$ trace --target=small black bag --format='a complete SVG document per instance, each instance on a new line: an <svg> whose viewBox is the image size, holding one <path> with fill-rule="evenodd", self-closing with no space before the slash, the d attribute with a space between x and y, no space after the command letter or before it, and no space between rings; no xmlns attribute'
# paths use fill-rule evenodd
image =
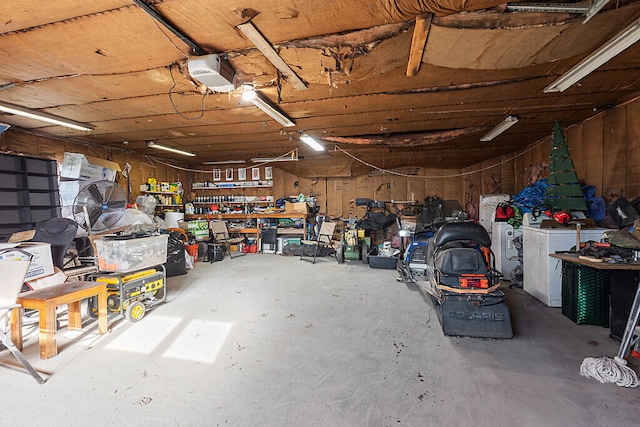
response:
<svg viewBox="0 0 640 427"><path fill-rule="evenodd" d="M634 221L640 218L640 214L636 210L629 202L626 198L621 197L607 207L607 211L612 217L615 221L616 225L621 229L633 225Z"/></svg>

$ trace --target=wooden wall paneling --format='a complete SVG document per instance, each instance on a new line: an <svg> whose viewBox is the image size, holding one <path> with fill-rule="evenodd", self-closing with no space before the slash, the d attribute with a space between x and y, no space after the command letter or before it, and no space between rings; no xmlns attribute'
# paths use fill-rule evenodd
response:
<svg viewBox="0 0 640 427"><path fill-rule="evenodd" d="M38 147L38 157L44 157L54 159L61 164L64 156L64 145L61 141L48 138L37 137Z"/></svg>
<svg viewBox="0 0 640 427"><path fill-rule="evenodd" d="M527 180L528 172L532 164L532 153L530 149L526 149L518 159L517 175L516 177L518 184L518 188L525 188L528 184Z"/></svg>
<svg viewBox="0 0 640 427"><path fill-rule="evenodd" d="M603 165L603 158L604 140L603 136L604 128L603 116L602 115L593 119L583 122L581 140L584 147L584 175L578 176L588 184L596 187L596 195L600 196L604 196Z"/></svg>
<svg viewBox="0 0 640 427"><path fill-rule="evenodd" d="M516 185L516 161L513 155L510 154L501 156L500 161L500 177L501 179L498 194L508 194L512 195L516 194L524 188Z"/></svg>
<svg viewBox="0 0 640 427"><path fill-rule="evenodd" d="M631 200L640 197L640 98L626 106L626 146L625 159L626 181L625 185L627 197Z"/></svg>
<svg viewBox="0 0 640 427"><path fill-rule="evenodd" d="M602 160L603 164L603 185L604 197L608 200L616 195L620 195L625 196L625 148L626 118L625 109L619 108L605 114L603 118L603 147L604 147Z"/></svg>
<svg viewBox="0 0 640 427"><path fill-rule="evenodd" d="M462 170L466 174L462 176L462 199L460 202L463 210L467 212L471 220L477 220L479 216L479 210L480 196L482 194L482 186L484 172L483 167L488 162L483 162Z"/></svg>
<svg viewBox="0 0 640 427"><path fill-rule="evenodd" d="M402 176L396 175L392 175L390 181L391 183L390 198L386 200L396 200L405 201L409 199L407 191L407 188L409 177Z"/></svg>
<svg viewBox="0 0 640 427"><path fill-rule="evenodd" d="M458 200L463 208L465 203L463 189L463 183L464 181L463 176L460 175L460 170L455 170L447 169L443 171L445 178L443 179L444 183L444 190L442 198L446 200Z"/></svg>
<svg viewBox="0 0 640 427"><path fill-rule="evenodd" d="M440 169L428 168L425 170L428 177L425 181L425 191L426 189L425 197L436 197L443 198L445 193L444 188L444 178L439 178L444 175L444 171Z"/></svg>
<svg viewBox="0 0 640 427"><path fill-rule="evenodd" d="M420 168L418 171L416 176L407 178L407 200L411 200L415 201L419 204L422 205L426 196L426 179L422 177L427 175L427 170L424 168Z"/></svg>
<svg viewBox="0 0 640 427"><path fill-rule="evenodd" d="M348 217L349 211L349 205L346 206L346 209L343 209L342 200L345 182L348 188L348 180L344 178L327 178L327 214L330 218L341 217Z"/></svg>
<svg viewBox="0 0 640 427"><path fill-rule="evenodd" d="M493 194L497 183L499 185L501 180L500 173L499 158L494 158L482 162L464 170L467 171L475 171L475 172L465 177L465 181L467 181L469 185L473 184L473 188L475 191L477 201L479 202L479 196L485 194Z"/></svg>

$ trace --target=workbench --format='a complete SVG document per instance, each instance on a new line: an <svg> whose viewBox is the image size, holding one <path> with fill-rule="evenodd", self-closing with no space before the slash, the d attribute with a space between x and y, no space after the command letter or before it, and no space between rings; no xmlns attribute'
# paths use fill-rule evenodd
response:
<svg viewBox="0 0 640 427"><path fill-rule="evenodd" d="M555 254L549 254L550 257L592 268L600 270L607 270L610 274L611 293L612 307L611 305L612 315L611 330L610 337L618 340L622 340L626 328L629 323L634 320L629 317L633 316L632 309L632 303L635 295L639 293L639 282L637 273L640 271L640 262L622 263L599 262L585 258L581 258L576 254ZM611 273L636 273L633 275L634 279L629 278L633 276L614 276L611 279ZM623 303L621 307L616 306L615 300L619 300ZM624 292L624 296L621 298L616 295L616 293ZM623 281L617 278L624 277Z"/></svg>
<svg viewBox="0 0 640 427"><path fill-rule="evenodd" d="M310 213L294 212L288 213L251 213L247 214L243 213L223 214L203 214L185 215L185 221L200 219L205 219L208 221L214 220L237 221L245 221L263 219L303 219L303 228L283 228L279 227L277 231L277 235L299 235L303 237L307 235L307 224L308 220L313 218L314 214ZM233 227L233 225L228 225L229 233L251 234L255 235L259 240L260 232L258 228Z"/></svg>

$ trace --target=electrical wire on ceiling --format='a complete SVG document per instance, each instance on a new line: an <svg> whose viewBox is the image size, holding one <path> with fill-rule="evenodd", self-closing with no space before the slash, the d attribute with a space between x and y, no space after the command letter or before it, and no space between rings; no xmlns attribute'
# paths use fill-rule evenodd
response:
<svg viewBox="0 0 640 427"><path fill-rule="evenodd" d="M167 39L174 48L183 55L186 60L189 56L189 55L181 50L167 34L163 30L157 22L152 16L147 13L146 13L149 18L156 27Z"/></svg>
<svg viewBox="0 0 640 427"><path fill-rule="evenodd" d="M172 98L173 90L177 85L177 83L173 75L173 64L169 66L170 75L173 82L172 86L168 92L169 100L174 110L178 115L186 120L196 120L200 119L204 116L205 110L205 100L210 90L206 90L202 97L201 102L201 108L200 115L196 117L190 118L183 115L177 108Z"/></svg>
<svg viewBox="0 0 640 427"><path fill-rule="evenodd" d="M460 177L470 175L480 172L498 167L519 157L547 142L547 140L543 140L538 143L523 151L506 159L500 161L490 166L471 171L448 175L428 176L430 175L416 175L403 173L388 169L381 168L358 158L345 150L337 146L334 146L334 151L338 151L342 152L353 159L369 167L382 173L410 178L427 179L449 178Z"/></svg>
<svg viewBox="0 0 640 427"><path fill-rule="evenodd" d="M186 168L174 165L164 162L159 159L154 157L153 160L154 161L168 167L188 172L203 173L211 173L213 169L204 170L202 169L196 169ZM289 150L289 151L282 155L265 162L255 164L250 167L247 167L246 169L255 168L274 162L278 161L278 159L290 157L293 150ZM145 156L151 161L153 159L149 156ZM246 168L239 168L244 169Z"/></svg>

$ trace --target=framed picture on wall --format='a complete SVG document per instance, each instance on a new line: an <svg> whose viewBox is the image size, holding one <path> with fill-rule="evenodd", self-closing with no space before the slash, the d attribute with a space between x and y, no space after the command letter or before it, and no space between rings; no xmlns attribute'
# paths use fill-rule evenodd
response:
<svg viewBox="0 0 640 427"><path fill-rule="evenodd" d="M242 181L246 180L246 168L239 168L238 171L238 180Z"/></svg>
<svg viewBox="0 0 640 427"><path fill-rule="evenodd" d="M252 180L260 180L260 169L258 168L252 168Z"/></svg>
<svg viewBox="0 0 640 427"><path fill-rule="evenodd" d="M227 168L226 171L226 181L232 181L233 179L233 169L231 168Z"/></svg>
<svg viewBox="0 0 640 427"><path fill-rule="evenodd" d="M220 181L221 179L221 170L219 169L213 169L213 181Z"/></svg>
<svg viewBox="0 0 640 427"><path fill-rule="evenodd" d="M272 178L272 167L270 166L266 167L265 168L265 179L267 180L271 180Z"/></svg>

